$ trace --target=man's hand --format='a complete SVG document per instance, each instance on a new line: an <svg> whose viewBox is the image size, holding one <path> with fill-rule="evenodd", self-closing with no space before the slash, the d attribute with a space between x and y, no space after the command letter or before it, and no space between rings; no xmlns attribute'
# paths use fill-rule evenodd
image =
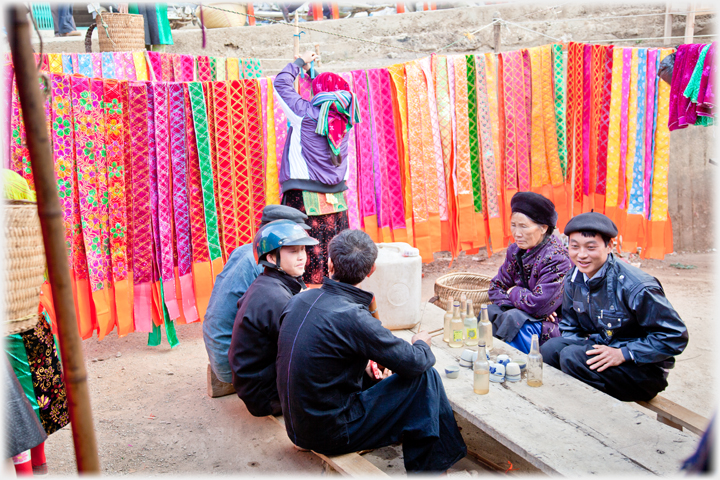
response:
<svg viewBox="0 0 720 480"><path fill-rule="evenodd" d="M317 56L316 52L308 51L301 55L295 55L295 59L300 58L302 58L305 63L303 67L307 72L310 68L310 63L315 60L316 60Z"/></svg>
<svg viewBox="0 0 720 480"><path fill-rule="evenodd" d="M591 371L596 369L599 373L610 367L617 366L625 362L624 356L621 350L604 345L593 345L594 349L586 352L587 355L597 355L586 362L590 367Z"/></svg>
<svg viewBox="0 0 720 480"><path fill-rule="evenodd" d="M506 292L507 295L511 294L509 293L517 286L513 285L515 286L511 286Z"/></svg>
<svg viewBox="0 0 720 480"><path fill-rule="evenodd" d="M427 331L420 331L412 337L411 342L413 345L416 341L421 340L425 342L430 346L431 346L432 337L431 337Z"/></svg>
<svg viewBox="0 0 720 480"><path fill-rule="evenodd" d="M369 360L367 365L365 369L366 373L372 378L376 380L381 380L386 378L392 375L392 371L387 368L383 368L382 372L377 365L375 361Z"/></svg>

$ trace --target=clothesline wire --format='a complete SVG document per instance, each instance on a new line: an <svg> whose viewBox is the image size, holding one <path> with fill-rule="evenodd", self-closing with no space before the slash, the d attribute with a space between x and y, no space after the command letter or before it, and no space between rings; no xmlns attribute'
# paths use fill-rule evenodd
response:
<svg viewBox="0 0 720 480"><path fill-rule="evenodd" d="M665 36L661 37L635 38L613 39L604 39L584 41L582 42L587 44L591 43L608 42L618 42L633 41L656 40L668 39L679 38L686 38L683 36ZM706 35L693 35L693 38L713 37L719 34L708 34Z"/></svg>
<svg viewBox="0 0 720 480"><path fill-rule="evenodd" d="M390 48L394 48L420 54L427 54L428 52L420 51L400 46L387 44L370 40L350 36L328 31L317 29L303 25L302 29L335 36L356 41L378 45ZM210 5L201 5L197 3L193 3L193 4L202 8L209 8L233 14L244 15L247 17L251 17L259 20L268 21L276 24L295 27L294 23L290 23L256 15L228 10Z"/></svg>

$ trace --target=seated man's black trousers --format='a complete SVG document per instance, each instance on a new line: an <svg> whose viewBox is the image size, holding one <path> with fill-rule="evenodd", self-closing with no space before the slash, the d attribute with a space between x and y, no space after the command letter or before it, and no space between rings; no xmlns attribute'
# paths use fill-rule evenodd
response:
<svg viewBox="0 0 720 480"><path fill-rule="evenodd" d="M467 449L460 433L439 374L433 367L418 377L408 378L394 374L368 389L353 395L350 400L350 415L347 426L347 443L319 453L330 454L340 454L381 447L402 442L405 468L408 473L431 472L443 472L465 456Z"/></svg>
<svg viewBox="0 0 720 480"><path fill-rule="evenodd" d="M549 339L541 348L541 352L544 362L585 383L622 401L649 401L668 386L662 367L656 364L645 364L639 365L632 361L628 361L618 366L610 367L602 372L591 370L586 362L593 357L585 352L593 349L593 342L589 340L574 340L562 337Z"/></svg>

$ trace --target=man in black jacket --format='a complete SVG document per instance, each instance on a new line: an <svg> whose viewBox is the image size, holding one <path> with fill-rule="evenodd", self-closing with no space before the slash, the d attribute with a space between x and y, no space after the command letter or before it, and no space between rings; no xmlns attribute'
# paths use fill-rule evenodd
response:
<svg viewBox="0 0 720 480"><path fill-rule="evenodd" d="M570 375L622 401L648 401L666 388L668 370L674 366L674 356L683 352L688 342L687 328L666 297L658 280L637 268L615 258L612 254L611 240L618 232L614 223L606 216L595 211L576 216L566 225L564 233L569 237L569 255L575 267L565 278L560 337L550 339L540 348L544 361Z"/></svg>
<svg viewBox="0 0 720 480"><path fill-rule="evenodd" d="M305 246L318 244L317 240L311 238L301 226L291 220L277 220L269 223L259 229L254 238L253 247L257 264L266 266L264 272L256 278L239 301L228 356L229 364L232 371L232 382L238 395L244 402L249 412L255 416L278 415L282 413L276 386L276 371L275 364L281 313L288 301L305 287L302 278L306 262Z"/></svg>
<svg viewBox="0 0 720 480"><path fill-rule="evenodd" d="M384 446L402 441L405 465L407 472L444 471L466 455L466 448L456 423L440 377L434 368L435 358L430 348L431 337L424 331L414 335L410 343L395 336L370 314L368 308L374 295L357 286L374 271L377 248L368 235L360 230L344 230L329 243L329 270L331 278L325 277L321 288L307 291L293 298L283 311L278 342L277 381L288 435L295 445L325 454L339 454ZM369 358L396 372L363 391L362 386Z"/></svg>

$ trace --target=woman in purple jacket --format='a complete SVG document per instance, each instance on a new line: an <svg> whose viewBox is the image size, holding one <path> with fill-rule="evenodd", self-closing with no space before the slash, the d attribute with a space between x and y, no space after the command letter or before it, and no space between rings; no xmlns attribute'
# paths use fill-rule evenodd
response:
<svg viewBox="0 0 720 480"><path fill-rule="evenodd" d="M312 82L313 98L309 101L302 98L294 89L294 82L302 67L307 71L316 54L312 52L307 52L285 67L274 80L275 98L287 117L289 124L287 139L283 152L279 177L283 196L282 203L295 208L308 215L309 235L321 242L308 253L309 263L302 278L306 284L321 284L323 277L328 275L327 260L327 245L337 234L348 228L347 205L344 195L349 170L347 162L348 132L354 123L360 122L355 97L346 81L336 74L328 72L318 75Z"/></svg>
<svg viewBox="0 0 720 480"><path fill-rule="evenodd" d="M572 267L567 250L558 237L552 235L558 217L553 203L541 195L531 192L517 192L511 200L511 230L515 243L508 247L505 261L492 281L489 293L492 304L488 306L489 319L493 324L493 335L525 353L529 353L531 336L538 333L541 344L548 339L559 335L557 315L561 311L563 281L565 276Z"/></svg>

